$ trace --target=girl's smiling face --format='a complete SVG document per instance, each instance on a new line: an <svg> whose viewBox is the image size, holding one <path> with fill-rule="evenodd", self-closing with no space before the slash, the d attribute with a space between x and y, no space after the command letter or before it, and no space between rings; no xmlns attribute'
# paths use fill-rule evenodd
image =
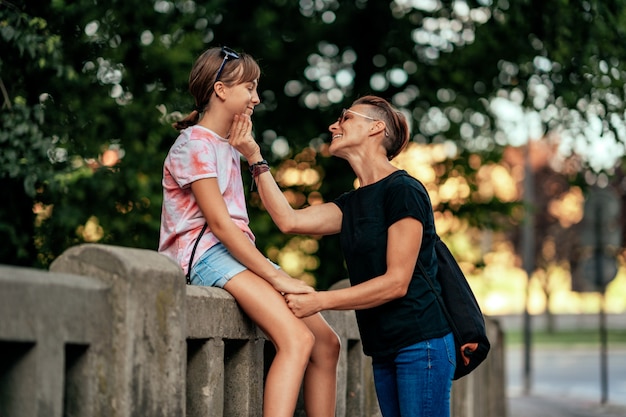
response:
<svg viewBox="0 0 626 417"><path fill-rule="evenodd" d="M260 100L257 89L258 87L258 80L240 83L228 88L228 94L229 108L236 114L244 113L252 116L255 106L259 104Z"/></svg>

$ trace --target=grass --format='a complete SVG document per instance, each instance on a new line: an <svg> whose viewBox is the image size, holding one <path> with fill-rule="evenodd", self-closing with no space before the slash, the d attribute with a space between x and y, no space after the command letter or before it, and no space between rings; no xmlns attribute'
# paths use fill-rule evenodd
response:
<svg viewBox="0 0 626 417"><path fill-rule="evenodd" d="M531 343L535 345L548 346L600 346L600 333L599 329L586 329L567 331L560 330L553 333L549 333L545 331L533 331L531 335ZM608 347L615 346L626 347L626 330L617 330L609 329L607 333ZM523 333L520 331L510 331L505 333L505 341L508 346L514 346L523 344Z"/></svg>

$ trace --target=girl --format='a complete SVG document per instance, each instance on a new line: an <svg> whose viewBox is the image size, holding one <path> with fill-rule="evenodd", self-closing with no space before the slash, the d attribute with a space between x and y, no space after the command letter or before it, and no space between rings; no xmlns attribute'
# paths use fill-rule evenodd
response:
<svg viewBox="0 0 626 417"><path fill-rule="evenodd" d="M250 229L240 168L240 153L227 142L235 115L250 117L260 100L257 89L261 69L251 56L223 47L207 49L195 62L189 77L189 90L195 101L195 110L183 120L173 124L180 133L166 157L163 174L164 200L162 210L159 251L175 260L188 275L188 282L194 285L217 286L229 292L248 315L264 332L276 347L276 354L267 374L264 394L263 415L270 417L293 416L301 383L304 379L304 400L307 417L331 417L335 416L336 373L340 344L337 336L319 313L299 320L288 308L282 294L313 292L312 288L289 276L266 258L255 246L255 237ZM258 164L254 168L258 171L268 167Z"/></svg>

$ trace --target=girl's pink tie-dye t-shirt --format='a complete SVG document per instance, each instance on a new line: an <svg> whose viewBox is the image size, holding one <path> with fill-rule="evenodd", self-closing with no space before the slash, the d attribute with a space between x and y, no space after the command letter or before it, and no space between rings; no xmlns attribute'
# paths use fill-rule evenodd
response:
<svg viewBox="0 0 626 417"><path fill-rule="evenodd" d="M164 165L162 186L164 195L162 209L159 247L158 251L175 260L186 273L193 246L205 222L205 221L189 185L195 181L207 178L216 178L222 195L232 219L243 232L254 242L255 237L250 229L240 168L240 154L226 140L210 130L196 124L182 131L168 153ZM194 264L207 249L219 242L208 227L196 250Z"/></svg>

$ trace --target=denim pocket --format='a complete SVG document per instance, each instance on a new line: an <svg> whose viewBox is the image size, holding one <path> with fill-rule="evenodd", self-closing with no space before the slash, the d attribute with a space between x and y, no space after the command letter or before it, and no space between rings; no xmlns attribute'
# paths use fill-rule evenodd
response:
<svg viewBox="0 0 626 417"><path fill-rule="evenodd" d="M443 340L445 344L449 362L456 368L456 347L454 339L453 333L449 333L445 336L444 336Z"/></svg>

